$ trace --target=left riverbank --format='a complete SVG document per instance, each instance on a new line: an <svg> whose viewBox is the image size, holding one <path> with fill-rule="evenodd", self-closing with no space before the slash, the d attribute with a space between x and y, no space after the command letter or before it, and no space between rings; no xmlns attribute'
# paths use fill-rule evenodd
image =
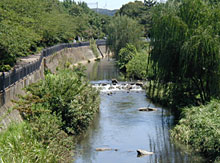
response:
<svg viewBox="0 0 220 163"><path fill-rule="evenodd" d="M25 95L25 91L22 89L29 85L38 81L45 78L44 74L45 70L49 70L54 73L58 66L62 68L67 64L65 63L71 64L75 64L84 62L88 62L88 60L94 60L98 57L99 58L107 56L106 46L101 42L97 42L98 56L94 54L94 53L89 44L82 43L77 46L74 43L72 47L67 47L60 50L57 50L60 45L49 48L44 50L41 54L33 55L24 58L20 58L17 65L15 66L13 70L9 71L10 72L0 74L0 89L1 87L0 94L0 111L1 123L0 121L1 130L6 128L12 121L21 122L22 119L17 110L9 110L13 105L12 100L18 100L17 95Z"/></svg>
<svg viewBox="0 0 220 163"><path fill-rule="evenodd" d="M105 45L100 45L98 51L98 56L94 54L92 49L88 46L73 48L66 48L48 57L43 59L39 69L33 72L24 78L18 81L6 89L5 94L1 94L1 98L4 103L1 103L1 126L3 130L0 134L0 157L3 162L19 162L23 161L32 162L72 162L71 151L74 147L74 136L79 134L86 130L99 108L99 96L97 91L93 89L85 78L84 73L81 67L77 67L67 68L69 64L76 64L84 61L94 60L98 57L102 57L107 55ZM32 57L21 59L20 66L38 61L37 55ZM7 98L4 101L2 98Z"/></svg>
<svg viewBox="0 0 220 163"><path fill-rule="evenodd" d="M95 115L99 109L99 93L96 89L92 87L86 79L84 74L80 67L74 67L73 69L65 68L57 71L56 74L49 73L45 75L45 79L33 84L32 84L25 89L27 95L21 96L15 103L17 104L12 108L18 110L23 119L22 123L11 123L8 128L0 134L0 157L3 162L71 162L71 151L74 147L74 137L86 130Z"/></svg>

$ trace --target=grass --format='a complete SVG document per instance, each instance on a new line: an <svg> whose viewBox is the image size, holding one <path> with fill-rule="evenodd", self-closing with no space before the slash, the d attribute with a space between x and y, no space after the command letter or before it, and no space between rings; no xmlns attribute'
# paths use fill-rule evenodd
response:
<svg viewBox="0 0 220 163"><path fill-rule="evenodd" d="M220 103L217 101L211 101L209 104L196 107L188 107L183 109L182 112L182 118L172 131L171 135L174 139L178 140L183 143L191 145L196 151L200 152L205 155L208 159L209 160L213 162L219 162L220 160Z"/></svg>
<svg viewBox="0 0 220 163"><path fill-rule="evenodd" d="M56 157L49 152L50 151L46 149L42 143L38 142L31 128L27 123L23 122L24 123L18 124L12 123L8 128L8 129L0 134L0 158L1 162L6 162L4 163L11 162L56 162Z"/></svg>

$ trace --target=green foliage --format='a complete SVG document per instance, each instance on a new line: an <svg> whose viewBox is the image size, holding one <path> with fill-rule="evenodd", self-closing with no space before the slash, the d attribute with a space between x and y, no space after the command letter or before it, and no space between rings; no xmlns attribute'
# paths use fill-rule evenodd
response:
<svg viewBox="0 0 220 163"><path fill-rule="evenodd" d="M127 44L126 47L125 47L121 49L120 50L118 57L118 61L117 62L119 66L119 67L121 70L125 70L126 66L126 65L137 53L137 51L134 45L130 44Z"/></svg>
<svg viewBox="0 0 220 163"><path fill-rule="evenodd" d="M31 131L34 133L34 137L36 141L42 144L43 149L53 157L56 163L57 162L64 161L69 162L71 159L71 154L70 152L73 147L73 138L67 135L62 129L62 121L60 117L55 114L53 114L46 104L45 100L33 95L29 92L28 94L24 96L20 96L20 100L16 101L16 105L14 109L17 109L30 127Z"/></svg>
<svg viewBox="0 0 220 163"><path fill-rule="evenodd" d="M8 128L0 137L0 157L2 161L9 162L71 162L72 159L71 154L73 147L74 140L72 134L77 135L87 129L94 116L98 111L99 107L99 92L88 83L85 79L85 75L83 71L83 67L75 67L74 70L68 69L59 70L57 74L47 73L45 80L33 84L27 87L26 90L27 94L24 96L19 96L19 101L14 101L16 104L14 108L20 112L25 122L19 125L15 124Z"/></svg>
<svg viewBox="0 0 220 163"><path fill-rule="evenodd" d="M100 57L99 56L98 49L97 48L96 41L94 39L90 39L90 47L92 50L96 58Z"/></svg>
<svg viewBox="0 0 220 163"><path fill-rule="evenodd" d="M147 51L142 51L133 57L126 65L126 75L129 77L137 79L143 79L152 78L154 74L153 75L152 69L153 71L151 63L149 63L149 55Z"/></svg>
<svg viewBox="0 0 220 163"><path fill-rule="evenodd" d="M94 115L98 110L99 106L99 92L94 89L84 78L84 73L82 73L81 68L75 68L74 71L70 69L59 70L56 75L52 74L47 75L44 80L29 87L27 89L33 96L38 98L42 100L42 105L46 106L51 111L61 118L62 122L62 129L68 133L74 134L78 134L85 130L88 126Z"/></svg>
<svg viewBox="0 0 220 163"><path fill-rule="evenodd" d="M38 142L35 136L35 134L31 128L27 123L24 122L20 124L13 124L8 127L8 129L0 134L0 158L1 162L53 162L57 162L55 156L50 153L44 146L41 142Z"/></svg>
<svg viewBox="0 0 220 163"><path fill-rule="evenodd" d="M215 158L217 162L217 157L220 157L220 138L219 140L220 134L220 105L218 101L212 101L208 104L203 106L195 107L190 107L183 109L182 114L182 119L180 120L178 125L172 130L171 135L174 138L186 144L188 144L198 151L204 153L209 160L213 160L211 161L214 162Z"/></svg>
<svg viewBox="0 0 220 163"><path fill-rule="evenodd" d="M204 103L214 97L218 97L220 89L219 85L220 81L219 70L220 66L219 57L219 21L220 15L218 11L219 9L219 4L212 5L214 4L201 0L192 1L188 0L179 1L169 1L165 4L160 4L155 7L153 11L153 24L151 32L151 45L153 48L151 54L151 60L154 66L154 70L157 76L157 81L165 83L173 83L170 92L170 97L174 97L177 99L181 99L184 97L188 99L192 99L190 104L195 104ZM182 99L178 102L184 102Z"/></svg>
<svg viewBox="0 0 220 163"><path fill-rule="evenodd" d="M116 15L125 15L129 17L138 21L141 26L143 26L143 27L145 31L145 36L148 36L149 32L150 29L152 25L151 14L151 9L156 3L156 1L152 0L145 0L144 2L140 1L130 2L129 3L122 6L119 11L117 11Z"/></svg>
<svg viewBox="0 0 220 163"><path fill-rule="evenodd" d="M75 37L79 36L86 39L93 38L101 38L104 36L105 26L108 21L108 17L100 15L89 9L85 3L81 3L77 4L73 1L66 1L62 2L58 0L15 0L11 1L5 0L1 0L0 3L0 62L0 70L3 71L7 70L4 65L14 66L18 57L26 56L37 52L43 48L41 47L46 47L54 45L59 43L63 43L72 42Z"/></svg>
<svg viewBox="0 0 220 163"><path fill-rule="evenodd" d="M0 72L2 72L9 71L11 68L11 66L9 65L0 65Z"/></svg>
<svg viewBox="0 0 220 163"><path fill-rule="evenodd" d="M134 20L126 16L117 16L113 18L108 27L107 30L108 37L107 42L110 48L114 53L116 56L117 57L119 53L120 49L125 48L128 43L134 45L136 49L139 49L140 45L140 37L144 34L142 34L140 25Z"/></svg>

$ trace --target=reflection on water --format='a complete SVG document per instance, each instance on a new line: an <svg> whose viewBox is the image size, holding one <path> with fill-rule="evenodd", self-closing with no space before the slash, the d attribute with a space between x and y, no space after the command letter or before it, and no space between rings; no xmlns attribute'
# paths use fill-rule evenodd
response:
<svg viewBox="0 0 220 163"><path fill-rule="evenodd" d="M92 62L87 65L87 74L88 78L90 81L94 81L106 79L110 79L115 78L119 79L120 77L120 73L118 69L116 68L115 64L115 60L113 59L109 59L105 58L99 62Z"/></svg>
<svg viewBox="0 0 220 163"><path fill-rule="evenodd" d="M79 139L79 143L77 145L77 151L74 159L76 163L146 163L150 162L155 163L174 163L203 162L200 158L191 153L187 153L185 149L177 146L170 141L169 134L169 130L172 125L173 117L165 110L152 104L146 99L146 95L144 91L113 91L113 94L109 95L106 91L101 91L100 98L101 96L100 112L95 119L94 123L85 135ZM154 154L142 157L137 157L136 149L142 149L154 152ZM138 108L151 105L151 107L155 107L159 110L152 112L142 112L138 111ZM110 72L110 69L108 73L104 72L105 75L96 75L103 78L98 79L105 81L112 78L111 73L115 78L114 74L118 71ZM107 148L118 149L118 151L108 151L98 152L94 149L103 147ZM104 71L96 69L99 73ZM103 67L103 65L99 67Z"/></svg>

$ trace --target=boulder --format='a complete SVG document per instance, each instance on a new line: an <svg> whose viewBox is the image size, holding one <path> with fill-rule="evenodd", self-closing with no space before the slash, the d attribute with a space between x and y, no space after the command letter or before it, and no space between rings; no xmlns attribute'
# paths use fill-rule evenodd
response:
<svg viewBox="0 0 220 163"><path fill-rule="evenodd" d="M137 110L142 111L148 111L146 112L153 111L157 111L157 109L155 108L148 107L144 108L140 108Z"/></svg>
<svg viewBox="0 0 220 163"><path fill-rule="evenodd" d="M108 93L106 94L108 95L112 95L114 93L110 92Z"/></svg>
<svg viewBox="0 0 220 163"><path fill-rule="evenodd" d="M139 157L145 155L150 155L155 154L153 152L149 152L144 150L138 149L137 152L137 156Z"/></svg>
<svg viewBox="0 0 220 163"><path fill-rule="evenodd" d="M115 87L120 90L121 90L121 87L119 86Z"/></svg>
<svg viewBox="0 0 220 163"><path fill-rule="evenodd" d="M127 85L126 88L127 89L129 90L133 88L132 87L131 85Z"/></svg>
<svg viewBox="0 0 220 163"><path fill-rule="evenodd" d="M108 88L109 90L114 89L114 88L115 87L111 86Z"/></svg>
<svg viewBox="0 0 220 163"><path fill-rule="evenodd" d="M112 84L117 84L118 83L117 79L112 79Z"/></svg>
<svg viewBox="0 0 220 163"><path fill-rule="evenodd" d="M137 87L138 86L142 86L141 87L143 86L143 82L137 81L139 82L136 82Z"/></svg>

